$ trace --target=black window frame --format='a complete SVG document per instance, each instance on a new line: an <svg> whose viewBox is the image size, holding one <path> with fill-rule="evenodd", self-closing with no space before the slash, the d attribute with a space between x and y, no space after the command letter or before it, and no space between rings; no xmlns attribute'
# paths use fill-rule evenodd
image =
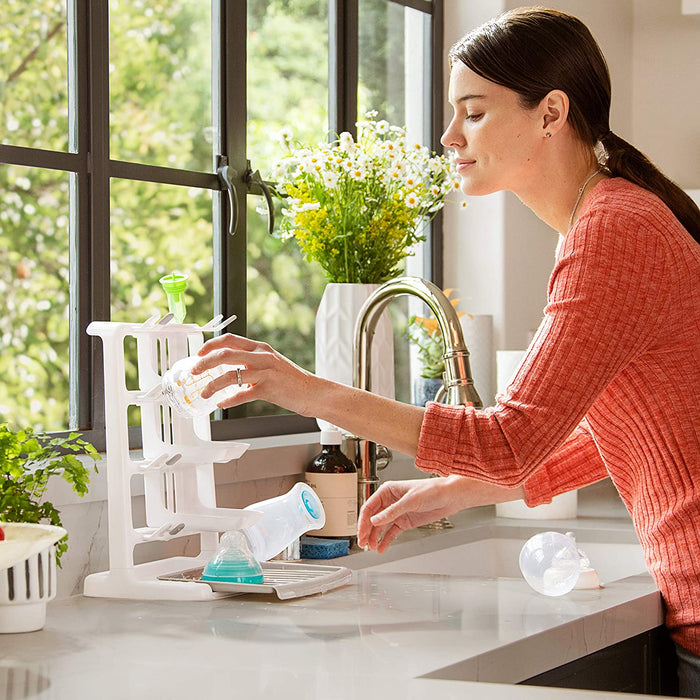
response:
<svg viewBox="0 0 700 700"><path fill-rule="evenodd" d="M246 151L246 47L247 2L243 0L212 0L213 86L214 111L221 125L216 153L225 154L234 173L238 204L238 233L232 237L227 231L229 212L224 186L215 172L198 172L110 159L109 70L109 0L66 0L68 32L69 148L66 152L0 144L0 163L70 172L70 205L72 213L69 233L70 263L69 333L70 430L77 430L100 450L105 450L102 342L85 334L90 321L110 318L110 178L120 178L213 190L220 205L214 207L213 230L215 313L239 315L229 331L246 333L245 274L240 269L246 258L246 196L260 192L246 177L251 170ZM355 132L357 113L359 0L329 0L329 130ZM432 149L439 152L443 118L443 28L444 0L385 0L430 15L426 75L430 76L424 115L428 130L424 136ZM316 420L293 415L236 418L235 414L212 421L213 439L234 439L317 431ZM441 286L443 253L442 216L433 219L426 244L426 276ZM139 445L138 429L134 429L133 444Z"/></svg>

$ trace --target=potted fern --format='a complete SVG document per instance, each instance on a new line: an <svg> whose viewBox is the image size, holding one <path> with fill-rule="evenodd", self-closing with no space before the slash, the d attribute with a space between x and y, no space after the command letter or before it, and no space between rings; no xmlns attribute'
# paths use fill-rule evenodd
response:
<svg viewBox="0 0 700 700"><path fill-rule="evenodd" d="M56 566L67 549L67 533L62 527L60 513L52 503L44 499L49 482L58 475L69 484L80 497L87 493L90 476L90 465L97 472L95 463L101 458L93 446L74 432L65 437L55 437L44 434L35 434L31 428L15 430L3 422L0 426L0 571L3 581L0 591L0 632L24 632L39 629L44 626L47 602L56 595ZM89 461L86 465L78 456L86 456Z"/></svg>

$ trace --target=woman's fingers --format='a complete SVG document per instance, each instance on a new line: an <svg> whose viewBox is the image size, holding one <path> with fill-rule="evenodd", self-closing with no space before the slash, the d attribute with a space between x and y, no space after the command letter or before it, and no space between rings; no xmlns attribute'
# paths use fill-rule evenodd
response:
<svg viewBox="0 0 700 700"><path fill-rule="evenodd" d="M240 339L245 341L245 347L241 347L240 343L236 342L220 343L209 345L208 343L203 346L198 353L200 358L193 368L193 373L198 374L213 367L224 364L239 366L251 366L254 359L256 366L261 368L269 365L273 354L272 350L266 345L254 343L245 339Z"/></svg>
<svg viewBox="0 0 700 700"><path fill-rule="evenodd" d="M362 512L358 525L358 543L383 553L402 531L427 524L459 510L457 491L462 484L441 479L421 479L401 482L386 482L367 502Z"/></svg>
<svg viewBox="0 0 700 700"><path fill-rule="evenodd" d="M380 540L375 544L374 549L376 549L379 554L384 553L390 545L402 531L404 530L395 523L388 529L384 533Z"/></svg>
<svg viewBox="0 0 700 700"><path fill-rule="evenodd" d="M416 499L412 497L413 493L409 490L399 498L399 499L371 517L371 524L375 527L382 527L397 520L401 517L412 512L416 512L421 509L417 506Z"/></svg>
<svg viewBox="0 0 700 700"><path fill-rule="evenodd" d="M225 409L235 407L257 399L257 391L255 386L251 386L245 388L233 395L233 396L223 400L216 405L220 408Z"/></svg>
<svg viewBox="0 0 700 700"><path fill-rule="evenodd" d="M232 385L238 385L240 375L240 384L251 386L259 382L265 369L270 366L272 351L266 344L256 342L243 337L228 334L209 341L203 345L198 352L201 359L193 366L192 373L196 375L221 365L231 365L240 369L240 373L232 370L211 381L202 391L203 398L207 398L220 390Z"/></svg>
<svg viewBox="0 0 700 700"><path fill-rule="evenodd" d="M392 505L400 495L398 492L401 488L401 482L387 482L380 487L365 503L360 512L358 520L358 543L361 547L369 543L368 540L375 526L373 520L374 517Z"/></svg>
<svg viewBox="0 0 700 700"><path fill-rule="evenodd" d="M313 398L313 391L308 387L313 376L274 350L266 343L254 341L234 334L227 334L206 342L198 352L199 360L193 368L193 374L200 374L211 368L223 365L229 365L240 368L240 384L246 387L218 405L222 408L228 408L255 400L268 401L306 416ZM239 373L234 369L208 383L202 391L202 397L207 398L227 387L239 385Z"/></svg>
<svg viewBox="0 0 700 700"><path fill-rule="evenodd" d="M410 515L413 509L411 494L417 482L405 481L403 482L388 482L382 485L363 506L358 523L358 545L383 552L400 532L413 526L410 521Z"/></svg>
<svg viewBox="0 0 700 700"><path fill-rule="evenodd" d="M201 396L205 399L222 390L228 387L234 386L235 387L239 385L238 378L240 373L240 384L241 388L248 388L256 384L256 372L247 367L239 365L237 372L235 369L215 378L208 382L201 391Z"/></svg>
<svg viewBox="0 0 700 700"><path fill-rule="evenodd" d="M199 350L197 354L201 356L205 356L212 351L224 348L236 349L246 351L253 351L264 345L257 341L241 336L234 334L228 333L213 338L206 342Z"/></svg>

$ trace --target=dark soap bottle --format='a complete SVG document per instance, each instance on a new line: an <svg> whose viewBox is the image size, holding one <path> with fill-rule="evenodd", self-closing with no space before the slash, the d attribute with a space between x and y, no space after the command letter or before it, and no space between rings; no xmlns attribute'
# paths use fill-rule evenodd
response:
<svg viewBox="0 0 700 700"><path fill-rule="evenodd" d="M338 430L322 430L321 435L321 451L306 467L305 482L312 487L319 497L324 507L327 522L322 529L308 532L312 536L348 539L353 544L356 538L357 526L358 494L357 471L355 464L341 451L342 435Z"/></svg>

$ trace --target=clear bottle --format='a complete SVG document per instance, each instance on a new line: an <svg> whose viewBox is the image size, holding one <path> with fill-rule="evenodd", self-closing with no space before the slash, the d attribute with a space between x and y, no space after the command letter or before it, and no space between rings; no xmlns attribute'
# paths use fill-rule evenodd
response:
<svg viewBox="0 0 700 700"><path fill-rule="evenodd" d="M246 385L239 386L235 383L226 387L205 399L201 397L201 392L212 380L236 369L234 365L219 365L197 375L192 374L191 369L201 358L197 356L191 356L178 361L168 370L163 375L161 385L163 395L168 404L178 413L186 417L193 417L201 415L207 415L215 410L219 403L235 395Z"/></svg>
<svg viewBox="0 0 700 700"><path fill-rule="evenodd" d="M267 561L281 552L303 534L313 528L322 527L325 522L324 508L318 496L309 485L299 482L286 494L247 506L244 510L254 510L262 513L260 519L253 525L241 530L252 553L258 561Z"/></svg>
<svg viewBox="0 0 700 700"><path fill-rule="evenodd" d="M315 491L323 504L326 515L326 522L323 528L309 532L312 536L349 539L352 545L355 540L357 531L358 487L356 465L341 451L342 435L339 430L322 430L320 439L322 450L307 466L304 479Z"/></svg>

